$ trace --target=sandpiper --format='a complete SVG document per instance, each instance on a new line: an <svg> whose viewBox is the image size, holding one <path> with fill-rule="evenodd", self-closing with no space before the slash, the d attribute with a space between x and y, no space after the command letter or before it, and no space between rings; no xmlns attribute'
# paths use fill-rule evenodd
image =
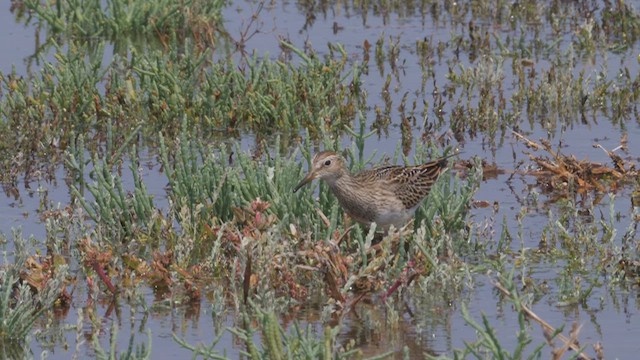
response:
<svg viewBox="0 0 640 360"><path fill-rule="evenodd" d="M294 192L318 177L326 182L344 210L355 220L366 225L373 223L387 231L392 224L398 229L411 220L423 199L428 195L432 186L447 165L447 160L451 155L439 158L424 164L415 166L384 166L362 171L356 174L351 174L342 156L332 151L323 151L316 154L313 159L310 171L294 189Z"/></svg>

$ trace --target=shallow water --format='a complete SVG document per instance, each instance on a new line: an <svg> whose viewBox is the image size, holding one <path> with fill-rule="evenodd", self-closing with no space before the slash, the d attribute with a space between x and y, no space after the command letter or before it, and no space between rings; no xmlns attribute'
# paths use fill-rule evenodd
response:
<svg viewBox="0 0 640 360"><path fill-rule="evenodd" d="M401 137L397 107L404 95L408 93L409 104L416 99L418 105L417 114L422 112L422 100L432 101L433 79L422 81L414 43L427 37L433 42L448 42L462 24L452 25L443 15L437 23L430 15L389 13L387 17L334 5L325 12L317 10L313 22L308 24L303 9L296 3L284 2L265 6L260 15L259 32L245 43L245 51L275 58L279 56L279 39L284 38L301 48L308 44L321 54L326 51L326 43L342 43L352 61L362 62L364 40L373 44L383 35L387 46L391 40L399 45L400 53L395 62L399 70L394 74L387 60L380 71L373 59L369 62L369 75L363 78L371 108L384 105L380 91L387 76L391 76L392 122L387 136L374 136L366 140L365 153L378 152L378 158L395 153ZM362 325L363 321L384 321L384 306L377 303L345 321L341 336L344 342L354 339L368 356L407 346L413 357L425 352L451 354L452 349L464 347L464 341L475 341L475 330L465 323L460 311L461 302L468 303L471 315L479 322L481 313L485 313L506 345L518 329L516 314L499 300L488 276L476 275L474 288L449 302L439 298L415 300L406 306L412 310L402 314L401 331L385 329L379 333ZM238 358L240 349L238 342L224 327L235 325L232 315L215 313L214 306L205 300L193 310L184 307L160 306L146 317L142 308L136 310L126 306L118 312L102 306L100 316L110 320L103 324L100 337L103 348L108 348L111 320L119 323L119 344L125 348L131 335L135 335L136 343L146 343L146 328L152 331L153 358L183 358L192 355L173 340L172 333L190 343L210 343L218 331L224 331L218 346L231 358ZM632 358L640 349L640 343L628 340L640 336L638 288L626 293L617 289L607 292L598 289L585 304L562 307L549 294L532 308L541 317L556 327L577 321L582 327L579 338L583 344L603 343L607 358ZM603 151L592 146L596 142L608 149L617 147L624 132L629 136L629 157L639 161L640 144L632 140L640 136L639 118L631 119L623 124L613 124L598 111L595 121L585 124L575 121L563 128L543 128L539 119L529 119L523 114L521 130L531 139L549 138L555 146L561 139L563 153L608 164L610 160ZM516 216L525 204L527 188L535 186L535 179L529 176L504 174L483 182L474 199L500 203L496 213L490 208L473 210L471 216L476 224L491 224L497 242L504 224L515 235L518 224ZM45 238L44 226L37 215L40 199L36 190L39 185L47 189L48 200L65 205L69 200L69 193L61 170L56 173L58 183L29 184L31 191L23 184L19 184L20 198L6 196L0 203L0 230L7 235L13 227L21 227L24 234ZM18 75L28 72L28 58L34 51L35 37L33 28L18 24L6 8L0 12L0 71L7 73L14 64ZM508 132L494 143L484 133L460 143L449 137L450 143L461 149L464 160L478 155L502 169L513 170L525 158L523 145ZM637 55L640 48L636 47L621 54L605 53L579 62L576 72L584 68L591 77L603 70L608 78L616 78L619 68L626 67L634 74L639 70ZM559 212L555 205L547 206L545 194L536 205L528 205L523 224L523 245L514 240L512 249L535 248L544 228L549 222L548 211ZM224 10L225 28L232 34L242 30L258 5L252 2L237 1ZM64 330L65 340L56 342L50 347L43 342L34 342L32 349L34 357L47 350L49 359L67 359L76 348L76 331ZM153 156L143 155L143 162L153 164L143 169L145 181L157 204L166 204L164 187L166 183ZM614 222L618 233L617 242L633 221L629 195L632 189L621 189L615 197L615 210L622 215ZM534 264L530 277L553 280L563 264ZM440 90L447 84L447 59L453 54L445 53L434 65L436 81ZM65 324L75 324L84 296L78 295L68 315L60 320ZM604 196L595 219L608 219L610 197ZM318 326L318 313L308 309L298 319ZM537 325L530 324L535 345L545 340ZM514 76L510 59L505 59L503 73L507 79ZM533 57L539 70L548 68L549 61ZM148 304L154 304L154 295L150 292L144 297ZM252 143L250 134L242 141L248 150ZM433 107L429 104L428 121L434 122ZM376 117L371 109L365 116L369 123ZM477 23L492 29L500 24L486 24L480 19ZM503 90L508 99L515 89L507 87ZM419 138L423 129L414 129L414 141ZM461 62L470 67L474 63L465 57ZM344 145L350 145L352 139L344 137ZM80 356L96 354L79 350ZM87 339L91 329L85 324ZM551 295L558 284L551 284ZM555 40L550 33L546 39Z"/></svg>

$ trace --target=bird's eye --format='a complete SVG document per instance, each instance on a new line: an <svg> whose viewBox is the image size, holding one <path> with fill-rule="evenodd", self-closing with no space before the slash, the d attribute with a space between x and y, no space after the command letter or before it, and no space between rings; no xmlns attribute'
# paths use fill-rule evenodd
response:
<svg viewBox="0 0 640 360"><path fill-rule="evenodd" d="M331 164L331 160L326 160L324 163L325 166L330 166Z"/></svg>

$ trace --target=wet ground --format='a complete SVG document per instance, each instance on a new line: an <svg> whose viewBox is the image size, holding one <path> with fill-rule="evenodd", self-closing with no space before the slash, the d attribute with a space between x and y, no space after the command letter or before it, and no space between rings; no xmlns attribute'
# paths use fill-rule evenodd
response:
<svg viewBox="0 0 640 360"><path fill-rule="evenodd" d="M385 108L383 84L389 78L389 95L393 104L388 130L366 139L365 153L377 152L379 157L394 154L402 137L399 104L406 95L408 104L416 103L416 125L411 127L416 142L425 131L423 124L437 124L434 90L445 91L450 66L474 67L479 60L470 58L468 51L454 52L448 46L441 56L431 57L434 75L424 81L415 43L427 39L433 44L447 44L458 37L468 37L468 18L459 22L444 14L436 19L426 5L424 15L415 10L361 11L341 3L311 8L292 2L264 4L236 1L224 11L225 29L233 36L248 27L257 32L244 43L244 51L277 59L281 54L280 39L286 39L299 48L312 47L322 56L329 43L341 43L352 62L364 62L365 42L373 44L383 38L386 60L380 64L370 59L368 75L364 78L370 110L362 115L370 125L376 117L376 107ZM483 181L474 199L499 206L472 209L471 220L497 243L505 226L511 234L522 233L510 245L513 251L536 248L550 219L564 210L537 186L536 178L523 173L532 163L524 153L529 150L511 134L513 128L533 140L547 139L564 153L596 162L611 163L605 152L592 146L595 142L609 149L617 148L624 133L629 139L626 159L638 162L640 127L636 112L619 121L601 111L587 111L587 122L550 111L546 120L540 112L530 115L523 109L517 113L518 126L502 128L494 136L485 132L456 134L446 124L435 127L435 135L442 135L446 143L460 150L462 160L478 156L507 172ZM440 297L407 300L399 331L377 327L372 330L363 324L373 321L384 322L385 310L380 308L365 313L373 318L352 317L341 331L344 343L354 339L367 356L406 346L415 354L423 352L451 354L452 349L464 347L464 342L475 340L475 331L461 318L460 305L466 302L472 316L479 322L481 313L485 313L506 345L518 328L516 315L511 308L503 308L489 275L477 275L468 280L475 285L446 301ZM603 343L607 358L633 358L640 349L640 343L631 340L640 335L640 300L637 287L629 289L598 287L585 304L562 306L555 295L561 285L554 282L564 265L560 263L532 263L527 275L538 280L549 279L550 291L532 307L538 315L555 326L576 322L582 325L579 338L583 344ZM219 306L205 301L197 308L175 307L168 303L155 303L150 312L128 307L116 311L107 307L101 308L104 318L119 323L119 344L126 345L132 333L138 342L146 342L146 328L151 331L154 358L183 358L192 355L173 340L172 333L191 343L209 343L219 333L223 334L218 346L231 358L237 358L240 347L223 327L235 325L232 312L220 311ZM49 201L68 203L69 193L63 181L30 185L30 190L20 185L20 198L7 196L0 202L1 230L8 234L16 226L25 234L43 238L45 233L37 212L39 204L38 185L47 188ZM29 60L35 45L33 29L17 23L6 7L0 11L0 71L9 73L12 63L20 75L39 66ZM637 77L640 46L636 45L617 53L609 51L575 57L574 72L614 80L624 68ZM630 196L634 188L631 184L615 191L615 196L590 194L584 196L585 203L597 202L594 221L612 222L619 235L635 223ZM558 36L536 22L517 22L520 29L513 31L508 23L480 17L473 21L482 33L487 32L493 36L519 36L524 43L539 31L544 42L558 42L557 51L569 53L575 29L566 29ZM35 358L47 350L49 359L66 359L77 345L76 331L66 331L63 339L37 339L32 348ZM150 155L144 173L147 186L159 205L166 203L163 177L156 177L159 166ZM514 63L521 59L505 57L500 66L503 88L495 93L509 99L516 90ZM472 107L480 101L477 92L471 91L469 97L457 90L442 110L446 121L454 110L454 105L468 101ZM322 331L318 324L320 307L311 306L293 314L292 319L308 322ZM529 56L538 72L550 68L553 57L540 50ZM83 304L75 304L59 325L75 324L76 313ZM533 322L530 326L536 344L545 340ZM110 324L104 324L103 347L109 343ZM242 140L248 152L252 146L253 134L247 134ZM261 8L256 22L249 24L248 19ZM617 216L610 220L609 213L612 202ZM532 201L529 190L534 190L539 201ZM146 302L155 302L150 290ZM351 144L351 137L344 136L344 144ZM639 9L640 3L628 2Z"/></svg>

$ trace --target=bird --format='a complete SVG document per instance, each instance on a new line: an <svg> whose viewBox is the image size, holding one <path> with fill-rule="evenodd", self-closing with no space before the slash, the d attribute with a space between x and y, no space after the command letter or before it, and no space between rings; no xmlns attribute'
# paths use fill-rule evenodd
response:
<svg viewBox="0 0 640 360"><path fill-rule="evenodd" d="M307 184L318 178L324 181L334 195L345 212L352 218L358 222L368 226L375 222L380 227L387 232L392 225L398 230L412 219L417 209L428 195L434 183L447 167L448 158L456 154L441 157L423 164L414 166L405 166L393 165L364 170L355 174L350 172L343 157L334 151L322 151L314 155L309 172L293 189L294 193Z"/></svg>

